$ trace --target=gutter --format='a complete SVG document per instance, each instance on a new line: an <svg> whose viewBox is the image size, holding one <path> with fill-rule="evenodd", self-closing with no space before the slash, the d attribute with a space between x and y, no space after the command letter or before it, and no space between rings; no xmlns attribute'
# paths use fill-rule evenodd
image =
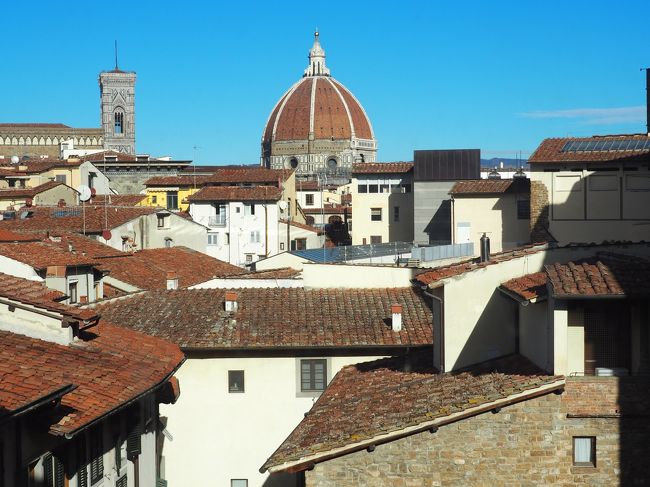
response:
<svg viewBox="0 0 650 487"><path fill-rule="evenodd" d="M145 396L153 392L167 382L175 374L185 361L185 356L176 367L160 381L155 385L126 401L121 404L75 430L65 433L50 429L49 432L56 436L63 436L68 440L72 439L79 433L92 427L109 416L121 411L133 403L138 401Z"/></svg>
<svg viewBox="0 0 650 487"><path fill-rule="evenodd" d="M293 473L313 469L316 463L319 463L363 450L374 451L376 446L426 431L433 433L437 431L439 426L443 426L490 411L497 412L503 407L545 395L552 392L564 390L566 379L559 379L552 383L536 388L493 401L446 416L391 432L378 435L368 439L324 452L314 454L267 468L263 466L259 470L261 474L267 471L270 473L285 472Z"/></svg>
<svg viewBox="0 0 650 487"><path fill-rule="evenodd" d="M26 414L50 402L57 400L77 388L77 385L72 384L68 384L48 394L37 399L37 400L27 404L15 410L9 412L7 416L0 420L0 424L6 423L10 420L22 415Z"/></svg>

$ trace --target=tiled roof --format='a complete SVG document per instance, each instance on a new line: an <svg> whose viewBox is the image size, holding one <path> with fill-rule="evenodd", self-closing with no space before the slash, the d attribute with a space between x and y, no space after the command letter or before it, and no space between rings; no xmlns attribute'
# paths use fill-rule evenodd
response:
<svg viewBox="0 0 650 487"><path fill-rule="evenodd" d="M11 166L11 173L16 175L35 174L39 174L54 168L74 168L80 166L81 161L72 159L71 160L49 159L31 159L27 160L23 160L18 164L14 166ZM27 168L18 169L23 166Z"/></svg>
<svg viewBox="0 0 650 487"><path fill-rule="evenodd" d="M36 235L32 234L25 234L4 229L0 229L0 242L7 242L30 241L39 241L40 237Z"/></svg>
<svg viewBox="0 0 650 487"><path fill-rule="evenodd" d="M259 167L227 168L215 167L214 171L211 175L194 176L190 175L170 176L158 176L148 179L145 183L146 186L191 186L195 184L199 187L212 184L263 183L272 183L277 186L279 181L284 181L293 173L290 170L268 169Z"/></svg>
<svg viewBox="0 0 650 487"><path fill-rule="evenodd" d="M54 181L49 181L47 182L32 188L18 188L0 189L0 199L11 198L33 198L34 196L43 192L64 184L60 182Z"/></svg>
<svg viewBox="0 0 650 487"><path fill-rule="evenodd" d="M289 267L284 268L272 269L256 271L234 276L231 278L238 279L292 279L297 278L301 275L301 271Z"/></svg>
<svg viewBox="0 0 650 487"><path fill-rule="evenodd" d="M105 207L101 205L86 205L85 208L80 206L53 207L41 206L26 208L32 215L27 219L4 220L0 221L0 228L15 230L38 231L56 231L83 232L85 227L86 233L100 233L105 229L112 229L144 215L152 214L159 210L152 207Z"/></svg>
<svg viewBox="0 0 650 487"><path fill-rule="evenodd" d="M117 161L124 162L136 162L136 157L131 154L120 153L112 150L108 150L90 154L88 154L83 156L79 156L79 160L84 161L88 161L94 163L100 163L105 161L106 156L117 159Z"/></svg>
<svg viewBox="0 0 650 487"><path fill-rule="evenodd" d="M270 186L206 186L187 198L192 202L227 201L277 201L281 198L282 192L281 188Z"/></svg>
<svg viewBox="0 0 650 487"><path fill-rule="evenodd" d="M518 297L525 301L547 297L547 276L545 272L538 272L512 279L501 284L501 288Z"/></svg>
<svg viewBox="0 0 650 487"><path fill-rule="evenodd" d="M24 279L0 273L0 296L18 302L31 305L39 308L58 313L74 320L92 320L97 318L96 311L89 309L82 309L62 304L56 301L64 296L62 293L48 288L41 282Z"/></svg>
<svg viewBox="0 0 650 487"><path fill-rule="evenodd" d="M310 225L297 222L293 221L290 222L292 223L290 223L292 227L300 228L306 230L316 233L319 235L323 233L324 232L320 229ZM287 220L281 219L279 221L280 223L285 225L287 224Z"/></svg>
<svg viewBox="0 0 650 487"><path fill-rule="evenodd" d="M639 160L646 161L650 160L650 149L644 150L600 151L562 151L563 147L569 142L590 141L608 141L606 140L618 141L648 139L648 136L644 134L626 135L600 136L577 138L549 138L544 140L530 157L527 161L531 164L542 163L583 162L601 162L631 160L635 161Z"/></svg>
<svg viewBox="0 0 650 487"><path fill-rule="evenodd" d="M275 348L409 346L432 344L432 318L430 308L420 291L412 288L378 289L327 289L313 290L278 288L256 289L237 289L239 311L232 313L223 311L226 289L205 289L146 292L98 306L97 310L108 320L146 333L170 340L185 348L235 349L240 348L271 349ZM403 304L403 326L401 332L393 332L391 326L391 306L395 303Z"/></svg>
<svg viewBox="0 0 650 487"><path fill-rule="evenodd" d="M177 346L165 341L106 323L101 322L85 340L79 340L68 346L47 342L0 330L0 389L22 392L26 398L48 389L52 390L70 384L78 387L64 395L61 402L63 417L58 417L48 426L51 433L57 435L72 434L144 393L165 382L183 361L183 355Z"/></svg>
<svg viewBox="0 0 650 487"><path fill-rule="evenodd" d="M97 195L92 198L92 204L97 205L104 205L105 203L111 206L127 206L129 207L137 205L147 198L147 195L141 194L114 194L110 195Z"/></svg>
<svg viewBox="0 0 650 487"><path fill-rule="evenodd" d="M73 384L67 384L56 378L52 378L46 375L38 374L36 370L28 371L23 368L15 367L11 370L4 369L0 363L0 420L7 416L18 412L23 409L54 398L59 398L74 388ZM0 332L1 337L3 332Z"/></svg>
<svg viewBox="0 0 650 487"><path fill-rule="evenodd" d="M17 242L0 242L0 255L26 264L37 270L43 270L51 266L91 266L95 264L95 259L88 255L84 255L80 252L71 252L60 247L52 242L44 241L19 241Z"/></svg>
<svg viewBox="0 0 650 487"><path fill-rule="evenodd" d="M300 180L296 182L296 191L321 191L321 186L318 181L314 180L310 180L304 181ZM322 189L325 191L335 191L338 187L337 185L325 184Z"/></svg>
<svg viewBox="0 0 650 487"><path fill-rule="evenodd" d="M407 173L413 169L414 163L412 162L379 162L375 163L353 163L352 170L352 174L380 174L403 173Z"/></svg>
<svg viewBox="0 0 650 487"><path fill-rule="evenodd" d="M431 351L411 353L407 359L399 357L346 366L336 376L306 416L264 465L262 469L282 470L291 467L302 471L316 462L362 449L407 435L444 425L481 412L486 412L509 400L520 401L564 387L563 377L546 375L523 356L510 356L484 363L458 372L439 374L433 370ZM404 371L407 360L411 371Z"/></svg>
<svg viewBox="0 0 650 487"><path fill-rule="evenodd" d="M415 281L424 285L429 285L444 279L461 275L491 265L495 265L501 262L510 260L542 251L548 247L544 244L540 245L530 245L490 255L490 260L486 262L481 262L477 259L470 259L457 263L445 266L441 266L422 272L415 277Z"/></svg>
<svg viewBox="0 0 650 487"><path fill-rule="evenodd" d="M127 254L123 253L119 256L99 259L98 267L102 270L109 272L109 276L137 287L143 290L166 289L167 273L174 272L178 279L178 285L183 288L195 285L217 277L232 276L246 273L244 269L216 259L206 254L180 246L169 248L147 249Z"/></svg>
<svg viewBox="0 0 650 487"><path fill-rule="evenodd" d="M530 180L527 178L517 178L513 179L489 179L469 180L457 181L448 193L456 196L463 195L486 194L523 193L530 193Z"/></svg>
<svg viewBox="0 0 650 487"><path fill-rule="evenodd" d="M571 298L607 296L633 297L650 296L650 260L625 255L606 252L599 252L596 257L575 262L569 262L565 264L557 263L545 266L554 297L563 298Z"/></svg>

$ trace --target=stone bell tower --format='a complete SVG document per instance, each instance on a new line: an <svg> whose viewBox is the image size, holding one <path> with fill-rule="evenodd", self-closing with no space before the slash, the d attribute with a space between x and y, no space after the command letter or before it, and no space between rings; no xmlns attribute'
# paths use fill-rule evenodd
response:
<svg viewBox="0 0 650 487"><path fill-rule="evenodd" d="M101 123L103 131L104 149L135 155L135 86L136 76L135 72L122 71L118 67L116 54L115 68L110 71L101 72L99 77L101 112Z"/></svg>

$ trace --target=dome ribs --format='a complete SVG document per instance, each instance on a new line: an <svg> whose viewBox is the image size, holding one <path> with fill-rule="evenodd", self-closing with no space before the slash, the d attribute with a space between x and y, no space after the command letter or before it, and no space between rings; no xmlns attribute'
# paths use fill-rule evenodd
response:
<svg viewBox="0 0 650 487"><path fill-rule="evenodd" d="M374 139L371 126L367 116L361 105L351 93L342 85L334 79L330 78L330 82L337 87L348 108L354 129L355 135L357 138L368 139Z"/></svg>
<svg viewBox="0 0 650 487"><path fill-rule="evenodd" d="M326 78L318 78L316 86L316 95L314 115L314 135L316 139L326 139L330 138L345 139L349 139L352 134L350 123L344 103L340 95Z"/></svg>
<svg viewBox="0 0 650 487"><path fill-rule="evenodd" d="M312 80L306 77L295 89L293 92L288 94L286 102L278 115L274 140L290 140L307 139L309 134L311 101L311 94Z"/></svg>

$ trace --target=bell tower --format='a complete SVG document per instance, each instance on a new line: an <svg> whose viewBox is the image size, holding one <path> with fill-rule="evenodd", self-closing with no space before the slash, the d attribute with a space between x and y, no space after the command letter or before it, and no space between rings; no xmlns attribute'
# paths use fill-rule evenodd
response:
<svg viewBox="0 0 650 487"><path fill-rule="evenodd" d="M136 76L135 72L120 71L117 61L117 48L116 50L115 68L110 71L101 72L99 77L101 112L101 123L103 132L104 148L118 152L135 155L135 86Z"/></svg>

